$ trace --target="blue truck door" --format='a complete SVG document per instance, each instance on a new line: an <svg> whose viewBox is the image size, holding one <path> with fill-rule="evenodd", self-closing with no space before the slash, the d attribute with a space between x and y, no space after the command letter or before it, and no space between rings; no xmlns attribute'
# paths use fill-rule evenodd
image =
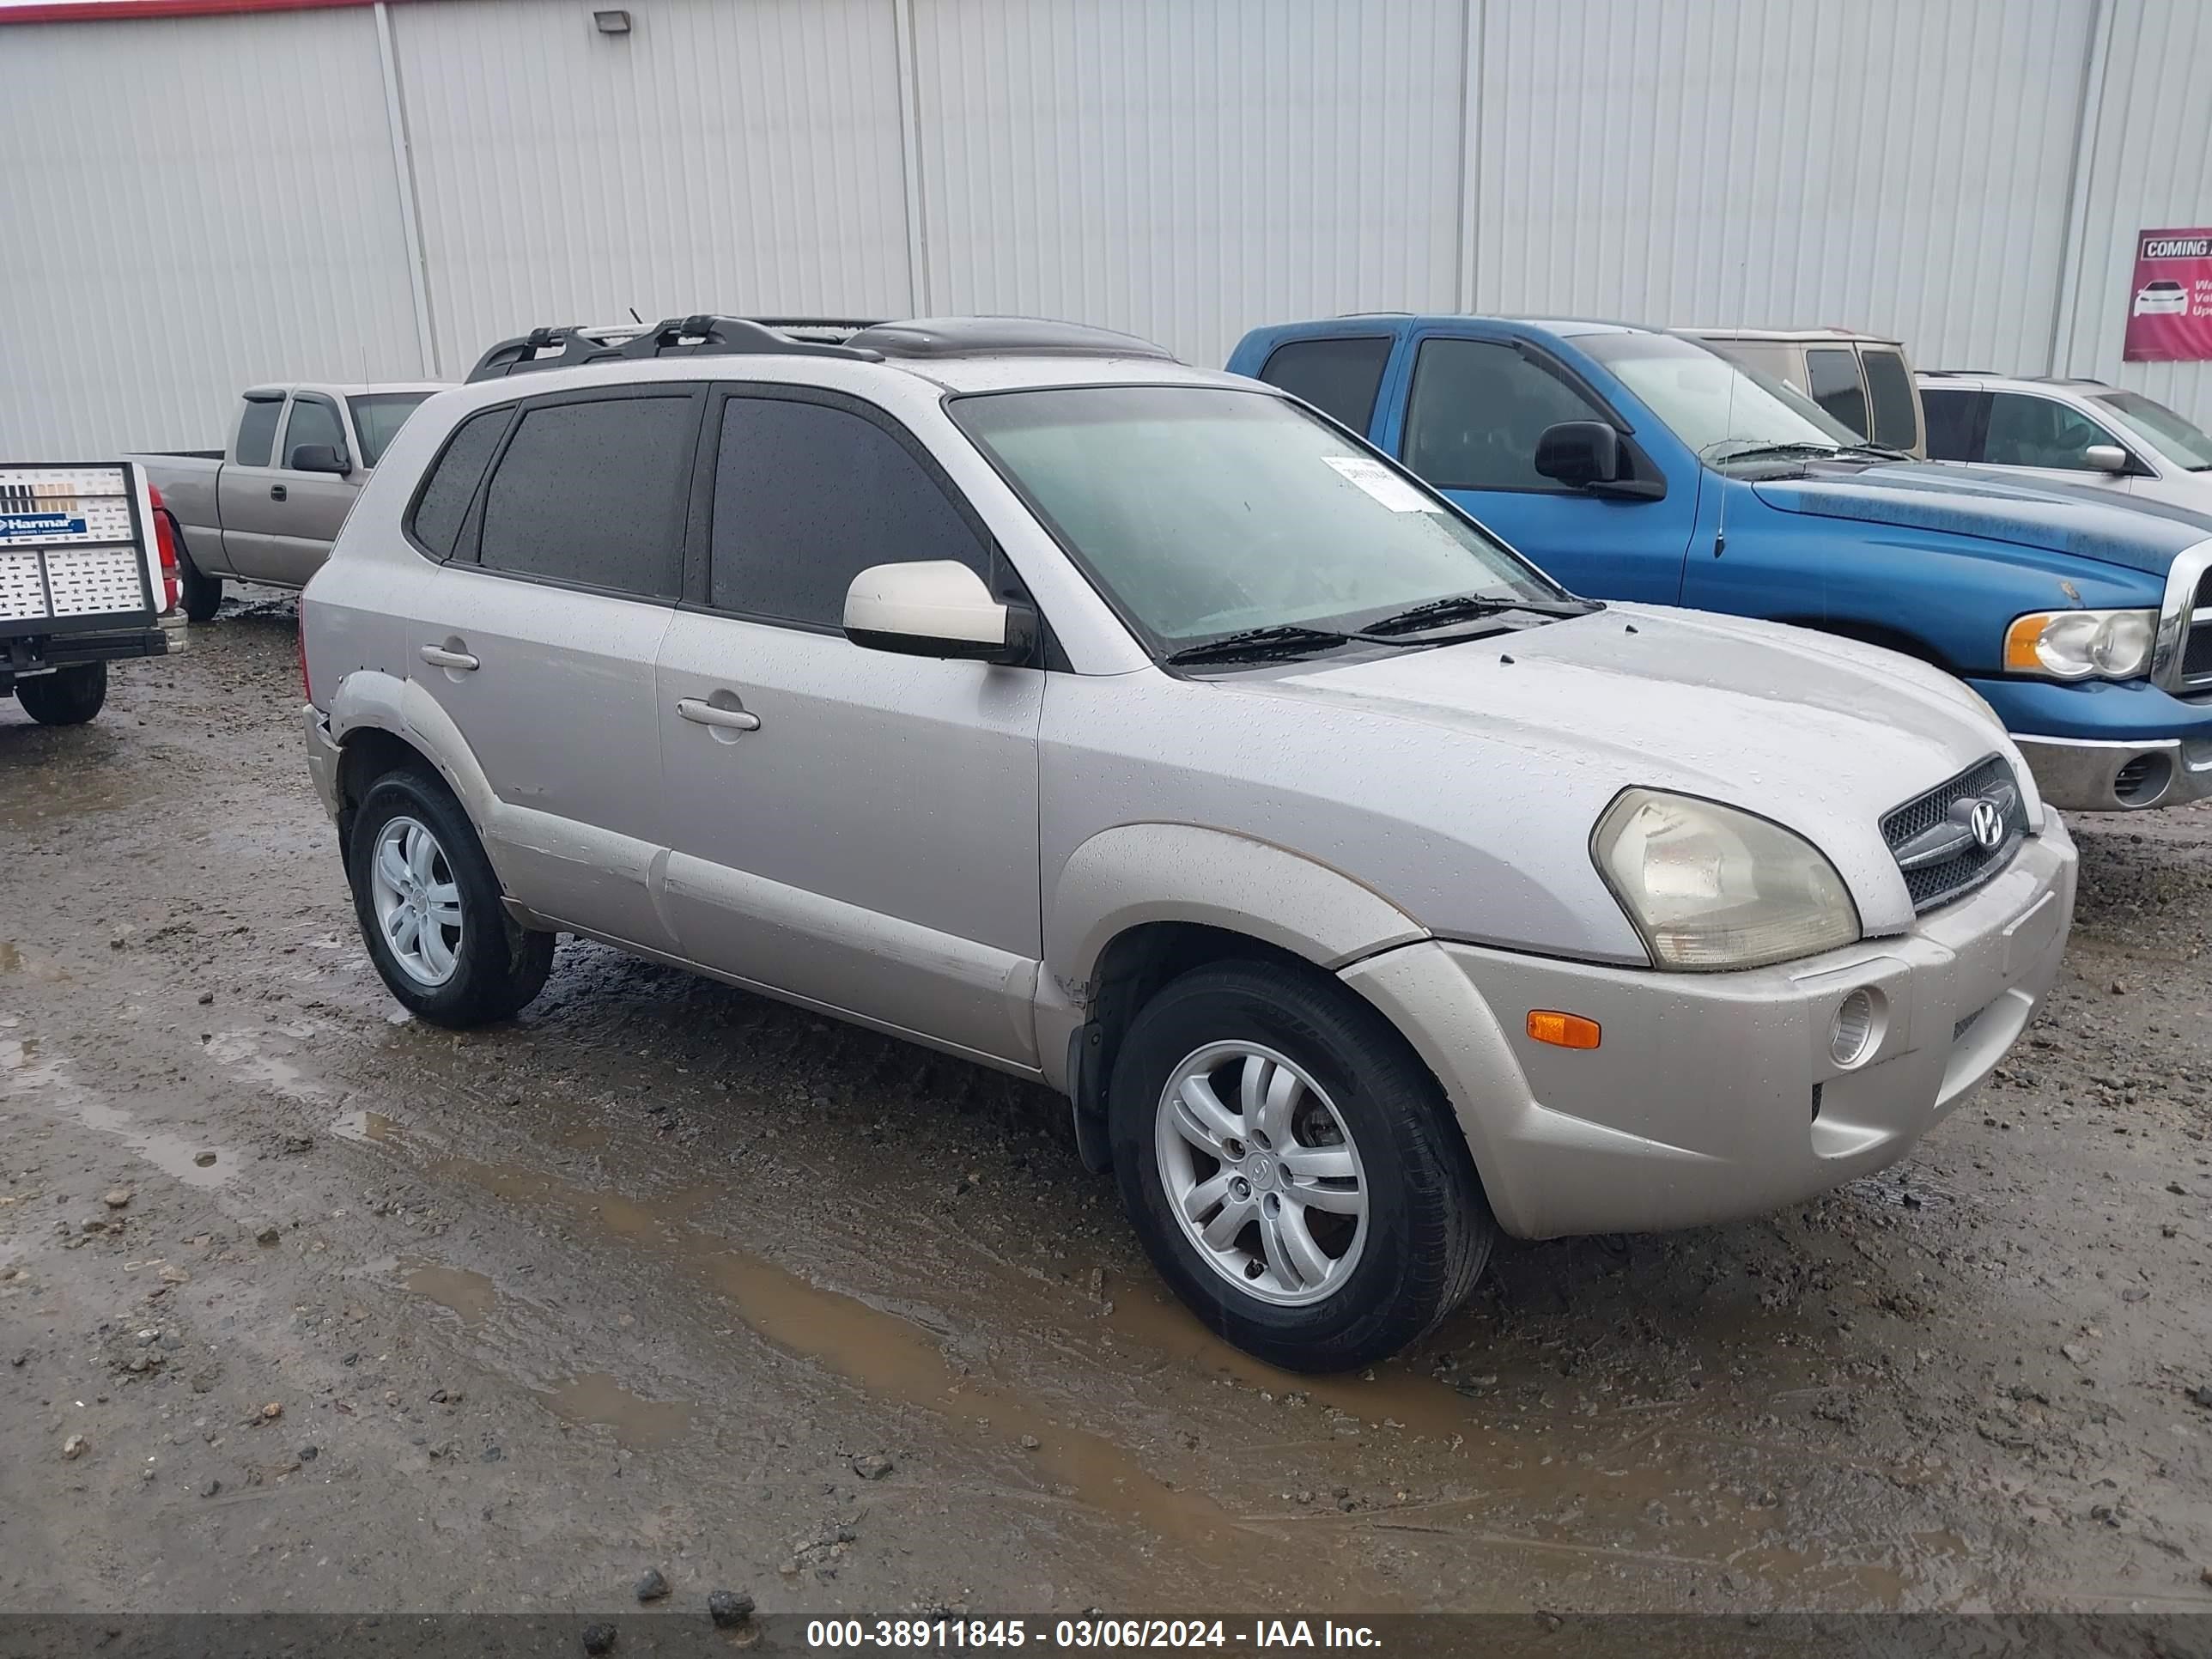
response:
<svg viewBox="0 0 2212 1659"><path fill-rule="evenodd" d="M1576 372L1552 356L1505 332L1484 333L1478 325L1415 335L1410 374L1395 369L1390 378L1391 404L1378 424L1377 443L1506 542L1575 592L1592 597L1672 605L1680 600L1685 556L1696 522L1698 479L1670 479L1667 495L1656 500L1607 498L1561 485L1534 471L1536 443L1546 428L1569 420L1622 423Z"/></svg>

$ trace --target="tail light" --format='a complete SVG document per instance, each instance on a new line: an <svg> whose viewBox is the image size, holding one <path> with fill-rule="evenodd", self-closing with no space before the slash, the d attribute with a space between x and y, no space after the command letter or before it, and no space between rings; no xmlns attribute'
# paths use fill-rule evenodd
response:
<svg viewBox="0 0 2212 1659"><path fill-rule="evenodd" d="M309 672L305 635L307 601L303 592L297 600L296 610L297 624L296 637L297 656L303 696L308 704L315 703Z"/></svg>
<svg viewBox="0 0 2212 1659"><path fill-rule="evenodd" d="M173 518L164 505L159 488L149 482L149 494L164 592L163 613L175 611L179 600L179 572L177 538Z"/></svg>

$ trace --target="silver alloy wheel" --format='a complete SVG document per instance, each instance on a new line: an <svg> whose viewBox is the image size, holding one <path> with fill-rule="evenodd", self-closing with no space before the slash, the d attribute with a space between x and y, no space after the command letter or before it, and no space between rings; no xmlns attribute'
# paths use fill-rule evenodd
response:
<svg viewBox="0 0 2212 1659"><path fill-rule="evenodd" d="M1242 1292L1279 1306L1310 1305L1340 1289L1358 1262L1368 1232L1368 1198L1364 1168L1346 1125L1324 1091L1290 1059L1258 1043L1241 1040L1201 1047L1171 1070L1156 1113L1155 1154L1166 1199L1187 1237L1214 1272Z"/></svg>
<svg viewBox="0 0 2212 1659"><path fill-rule="evenodd" d="M430 828L411 817L398 816L379 830L369 869L373 908L386 946L404 973L427 988L445 984L457 970L463 934L463 913L454 874L442 847Z"/></svg>

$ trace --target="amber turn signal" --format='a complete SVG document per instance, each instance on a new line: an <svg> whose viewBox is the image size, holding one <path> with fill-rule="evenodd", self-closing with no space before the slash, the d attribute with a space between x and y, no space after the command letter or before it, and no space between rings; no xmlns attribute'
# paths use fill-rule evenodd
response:
<svg viewBox="0 0 2212 1659"><path fill-rule="evenodd" d="M2052 613L2031 613L2016 618L2007 630L2004 646L2004 666L2009 672L2039 672L2044 666L2039 647L2044 630L2053 619Z"/></svg>
<svg viewBox="0 0 2212 1659"><path fill-rule="evenodd" d="M1526 1028L1528 1036L1537 1042L1572 1049L1596 1049L1601 1044L1601 1028L1597 1023L1577 1015L1553 1011L1532 1011L1527 1015Z"/></svg>

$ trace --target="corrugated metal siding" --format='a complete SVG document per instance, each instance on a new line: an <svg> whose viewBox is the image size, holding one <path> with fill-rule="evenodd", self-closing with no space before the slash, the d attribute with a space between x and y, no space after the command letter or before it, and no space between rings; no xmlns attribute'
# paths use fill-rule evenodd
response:
<svg viewBox="0 0 2212 1659"><path fill-rule="evenodd" d="M1475 303L1477 309L1614 318L1658 324L1751 326L1856 325L1899 333L1923 362L2008 361L2046 339L2057 291L2090 9L2087 0L1684 0L1644 7L1601 0L1484 0L1480 52Z"/></svg>
<svg viewBox="0 0 2212 1659"><path fill-rule="evenodd" d="M604 38L573 0L440 0L389 9L439 371L458 375L490 340L538 322L715 308L785 312L1022 311L1127 327L1212 362L1252 324L1364 307L1476 308L1739 325L1857 324L1899 333L1923 362L2041 372L2057 338L2069 368L2142 387L2212 425L2212 370L2119 364L2136 230L2212 219L2212 6L2203 0L631 0L633 33ZM264 377L422 373L374 15L358 10L0 27L0 221L39 228L0 239L0 453L36 458L215 442L239 384ZM2100 15L2111 22L2075 242L2066 230L2084 88Z"/></svg>
<svg viewBox="0 0 2212 1659"><path fill-rule="evenodd" d="M1381 307L1450 308L1456 303L1463 5L1457 0L915 0L914 25L929 308L1065 316L1139 332L1196 362L1217 363L1254 323Z"/></svg>
<svg viewBox="0 0 2212 1659"><path fill-rule="evenodd" d="M2207 88L2212 66L2212 8L2200 0L2110 0L2116 6L2108 64L2094 144L2071 343L2062 372L2087 374L2142 392L2212 431L2212 363L2123 363L2121 355L2132 294L2136 234L2143 229L2212 226L2212 94Z"/></svg>
<svg viewBox="0 0 2212 1659"><path fill-rule="evenodd" d="M210 447L221 441L237 389L252 381L287 376L404 378L421 373L371 13L354 10L159 22L121 21L0 27L0 456L90 459L131 447Z"/></svg>
<svg viewBox="0 0 2212 1659"><path fill-rule="evenodd" d="M491 341L544 322L620 320L633 306L646 319L698 311L908 315L910 302L893 0L658 0L630 6L635 27L627 36L598 34L588 7L518 0L392 7L441 367L458 376Z"/></svg>

